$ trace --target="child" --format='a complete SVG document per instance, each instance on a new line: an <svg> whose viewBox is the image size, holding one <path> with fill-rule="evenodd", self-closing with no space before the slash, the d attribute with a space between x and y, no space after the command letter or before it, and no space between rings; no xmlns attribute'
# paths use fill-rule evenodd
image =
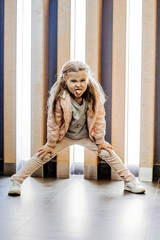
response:
<svg viewBox="0 0 160 240"><path fill-rule="evenodd" d="M91 76L89 67L85 63L78 61L70 61L65 63L62 69L58 80L52 87L50 91L50 96L48 100L47 138L47 143L39 149L37 153L24 165L24 167L11 177L11 185L8 194L11 195L21 195L21 185L26 178L28 177L40 167L63 150L68 147L74 144L78 144L91 150L110 165L124 181L124 190L126 190L135 193L143 193L145 190L126 167L113 150L113 148L109 143L104 140L105 132L105 111L104 109L105 95L99 83Z"/></svg>

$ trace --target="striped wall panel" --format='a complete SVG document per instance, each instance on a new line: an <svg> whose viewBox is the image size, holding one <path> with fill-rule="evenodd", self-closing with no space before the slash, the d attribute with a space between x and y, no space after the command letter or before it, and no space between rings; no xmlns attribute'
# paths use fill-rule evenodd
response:
<svg viewBox="0 0 160 240"><path fill-rule="evenodd" d="M56 82L57 78L57 34L58 14L58 0L49 0L48 25L48 91L49 91L53 84ZM55 157L45 164L43 168L44 170L44 177L56 177L56 157Z"/></svg>
<svg viewBox="0 0 160 240"><path fill-rule="evenodd" d="M141 181L152 181L153 177L153 173L154 151L154 135L155 113L155 68L156 62L155 64L156 58L156 1L148 0L142 0L142 11L142 65L141 96L141 121L140 144L140 160L139 177Z"/></svg>
<svg viewBox="0 0 160 240"><path fill-rule="evenodd" d="M11 0L5 0L4 10L5 14L4 23L4 37L5 35L4 42L4 175L9 175L15 173L16 169L16 36L17 14L17 0L9 1ZM7 150L9 146L9 151Z"/></svg>
<svg viewBox="0 0 160 240"><path fill-rule="evenodd" d="M112 114L111 125L111 143L113 146L115 151L124 162L124 157L125 135L125 73L126 51L126 0L118 0L113 2L113 31L112 64L112 111L111 116ZM112 169L111 174L112 179L120 179Z"/></svg>
<svg viewBox="0 0 160 240"><path fill-rule="evenodd" d="M101 83L106 94L108 99L105 105L106 115L106 141L110 142L111 144L111 116L112 94L112 41L113 35L112 37L113 23L113 0L103 0L102 7L102 36L101 41L102 39L101 52Z"/></svg>
<svg viewBox="0 0 160 240"><path fill-rule="evenodd" d="M4 174L3 173L3 169L4 153L3 149L4 147L3 139L4 137L3 132L4 122L3 124L4 111L3 104L4 106L3 95L4 77L4 70L3 72L4 64L4 0L0 0L0 175Z"/></svg>
<svg viewBox="0 0 160 240"><path fill-rule="evenodd" d="M155 90L156 88L155 95L155 133L154 131L155 136L154 140L155 144L154 149L154 175L154 179L156 179L160 178L160 1L158 0L157 1L157 17L156 36L156 85Z"/></svg>
<svg viewBox="0 0 160 240"><path fill-rule="evenodd" d="M32 100L31 109L31 156L36 153L39 148L46 143L46 117L47 119L46 105L48 96L47 92L48 92L48 37L48 20L49 4L49 0L33 0L32 3L32 11L31 15L32 19L31 32L31 90L32 88L31 95L31 102ZM32 175L34 176L43 177L43 167L41 167Z"/></svg>
<svg viewBox="0 0 160 240"><path fill-rule="evenodd" d="M49 7L48 26L48 89L49 91L53 84L54 83L55 83L57 79L57 25L58 5L58 0L49 0Z"/></svg>
<svg viewBox="0 0 160 240"><path fill-rule="evenodd" d="M126 0L119 0L115 1L111 0L94 1L88 0L88 11L91 11L91 6L96 6L96 4L103 4L100 8L87 14L88 22L87 30L88 34L87 38L88 44L86 51L86 61L91 67L96 69L97 78L100 80L108 98L106 105L106 121L107 125L106 134L106 140L112 143L115 149L120 158L124 159L124 112L125 60L125 44L126 24L125 20ZM44 114L48 95L48 91L57 78L57 74L65 61L70 60L70 1L66 0L38 0L33 1L32 30L32 113L32 155L36 152L38 147L42 145L46 139L46 113ZM147 22L143 28L143 60L142 69L143 73L142 78L142 107L141 155L140 168L153 168L154 163L154 179L160 177L160 118L159 103L160 81L159 64L160 60L159 51L160 34L159 30L160 14L160 5L159 1L143 0L143 22ZM15 172L16 156L16 149L15 144L16 140L15 113L16 53L16 0L11 1L7 0L0 0L0 174L2 174L3 160L3 144L4 142L4 173L7 174L9 169L10 173ZM96 60L92 59L92 47L89 43L92 33L92 29L89 23L94 16L98 16L95 21L100 30L96 28L98 39L94 38L95 44L93 48L95 50ZM156 83L155 104L149 100L154 98L155 50L155 25L157 29L156 44ZM147 84L151 85L150 91L150 99L147 98L149 95L146 95L147 89L145 89ZM151 112L147 125L145 125L147 117L148 107ZM102 6L102 28L100 28L101 14L99 10ZM148 59L150 59L150 68L151 72L147 72ZM146 35L152 30L153 32L149 36L153 36L152 40ZM149 149L145 139L151 140ZM157 27L155 23L156 10L157 12ZM43 172L41 168L39 176L43 176ZM7 151L8 144L10 144L10 152ZM3 66L3 48L4 50L4 69ZM3 30L5 33L5 40L3 40ZM5 134L3 142L3 129ZM3 109L4 111L4 124L3 121ZM37 117L34 113L38 111ZM5 21L4 18L4 8L5 10ZM3 92L3 83L4 85L4 95ZM59 162L61 157L58 155ZM155 3L157 1L157 10ZM4 75L4 84L3 81L3 73ZM154 109L155 111L155 120L154 117ZM67 154L69 160L69 152ZM37 92L37 85L39 90Z"/></svg>
<svg viewBox="0 0 160 240"><path fill-rule="evenodd" d="M102 1L100 0L91 1L93 0L87 0L86 3L86 48L85 46L86 53L86 57L85 61L90 67L93 74L93 75L98 82L101 82L101 27L102 7ZM85 149L84 160L84 178L89 179L97 179L98 177L98 159L96 155L92 152L87 149Z"/></svg>
<svg viewBox="0 0 160 240"><path fill-rule="evenodd" d="M100 82L100 45L101 45L100 41L101 11L101 7L102 1L94 0L96 1L88 0L86 2L86 61L89 65L94 73L95 78ZM58 3L58 51L57 55L58 61L58 73L64 62L70 60L70 5L70 1L60 0ZM92 153L86 150L85 149L84 170L84 177L90 179L97 179L97 157ZM68 149L61 153L57 155L57 177L62 178L69 177L69 149ZM65 156L65 160L63 159Z"/></svg>
<svg viewBox="0 0 160 240"><path fill-rule="evenodd" d="M107 97L107 100L105 104L105 108L106 114L105 118L106 122L106 133L105 140L110 143L111 143L111 118L112 92L112 42L113 38L112 34L113 26L113 0L103 0L102 3L102 24L101 29L102 27L101 34L101 84L104 90ZM99 165L98 166L98 178L110 178L111 172L110 166L105 162L101 161Z"/></svg>
<svg viewBox="0 0 160 240"><path fill-rule="evenodd" d="M58 74L60 70L65 62L70 60L70 26L71 6L71 0L59 0L58 3L58 35L57 54L57 72ZM68 148L64 150L64 151L57 155L57 178L68 178L70 173L69 157L70 151L69 153L69 148Z"/></svg>

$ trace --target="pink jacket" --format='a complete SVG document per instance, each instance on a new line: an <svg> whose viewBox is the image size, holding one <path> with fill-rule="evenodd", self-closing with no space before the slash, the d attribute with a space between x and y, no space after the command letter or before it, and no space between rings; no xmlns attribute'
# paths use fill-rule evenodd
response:
<svg viewBox="0 0 160 240"><path fill-rule="evenodd" d="M64 90L56 104L55 114L55 118L52 110L52 106L48 111L47 128L47 144L53 148L56 144L58 142L64 137L69 127L70 122L72 118L72 110L70 94L66 91ZM96 96L97 99L97 103L95 107L95 114L92 118L91 113L91 107L89 103L89 105L87 113L87 123L89 134L90 139L96 143L97 144L102 144L104 140L106 123L104 118L105 114L104 106L103 105L98 94L98 92Z"/></svg>

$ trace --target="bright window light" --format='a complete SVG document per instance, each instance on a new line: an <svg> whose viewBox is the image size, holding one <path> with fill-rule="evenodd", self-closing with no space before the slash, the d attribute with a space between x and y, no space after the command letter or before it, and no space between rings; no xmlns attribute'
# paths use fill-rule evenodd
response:
<svg viewBox="0 0 160 240"><path fill-rule="evenodd" d="M125 162L129 165L134 165L139 166L140 146L140 128L141 94L141 59L142 45L141 47L142 41L142 0L127 0L127 27L126 50L126 114L125 118L126 122L125 129Z"/></svg>
<svg viewBox="0 0 160 240"><path fill-rule="evenodd" d="M85 42L86 16L86 0L71 0L71 43L70 48L71 50L70 55L70 59L73 60L78 60L85 61Z"/></svg>
<svg viewBox="0 0 160 240"><path fill-rule="evenodd" d="M85 43L86 15L86 0L71 0L71 43L70 48L71 50L70 55L70 59L73 60L79 60L84 62L85 60ZM84 148L80 146L76 145L70 147L70 164L72 164L74 162L84 162Z"/></svg>
<svg viewBox="0 0 160 240"><path fill-rule="evenodd" d="M16 72L17 76L16 83L16 137L16 144L17 170L23 165L23 162L29 159L31 154L31 148L30 144L31 140L31 0L17 0L17 53Z"/></svg>

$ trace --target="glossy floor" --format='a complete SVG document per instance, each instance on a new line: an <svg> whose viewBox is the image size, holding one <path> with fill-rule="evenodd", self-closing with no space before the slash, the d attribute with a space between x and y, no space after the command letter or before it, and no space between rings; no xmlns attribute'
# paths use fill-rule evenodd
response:
<svg viewBox="0 0 160 240"><path fill-rule="evenodd" d="M11 197L7 195L9 184L9 177L0 177L0 239L4 240L90 240L160 240L160 187L159 182L144 182L143 184L146 189L146 194L134 194L123 191L123 181L101 180L96 181L83 179L83 176L73 176L68 179L55 179L29 178L22 184L22 195L19 197Z"/></svg>

